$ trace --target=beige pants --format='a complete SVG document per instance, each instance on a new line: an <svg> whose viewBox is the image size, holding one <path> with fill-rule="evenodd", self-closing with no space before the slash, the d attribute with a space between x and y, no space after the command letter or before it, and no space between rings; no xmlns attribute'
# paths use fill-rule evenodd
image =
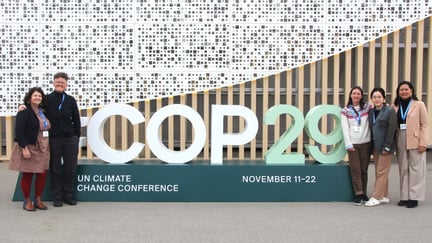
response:
<svg viewBox="0 0 432 243"><path fill-rule="evenodd" d="M374 188L372 196L373 197L377 199L381 199L384 197L388 197L389 179L389 174L391 166L391 162L393 157L393 154L389 153L390 154L384 154L380 153L376 150L375 149L373 155L375 167L375 176L376 180L375 181Z"/></svg>
<svg viewBox="0 0 432 243"><path fill-rule="evenodd" d="M400 183L400 200L425 200L426 166L426 153L419 153L417 149L411 150L406 149L406 130L399 130L398 135L398 140L397 144L398 150L397 155L399 167Z"/></svg>

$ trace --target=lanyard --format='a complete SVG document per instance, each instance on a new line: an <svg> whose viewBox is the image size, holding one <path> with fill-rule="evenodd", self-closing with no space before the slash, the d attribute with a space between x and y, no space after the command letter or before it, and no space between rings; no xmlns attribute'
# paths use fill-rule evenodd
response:
<svg viewBox="0 0 432 243"><path fill-rule="evenodd" d="M46 117L42 111L43 110L39 109L39 112L38 112L43 121L44 126L44 130L46 130L48 126L48 122Z"/></svg>
<svg viewBox="0 0 432 243"><path fill-rule="evenodd" d="M350 108L354 117L357 121L358 125L362 124L361 123L361 111L359 112L358 113L352 105L351 104Z"/></svg>
<svg viewBox="0 0 432 243"><path fill-rule="evenodd" d="M402 105L400 105L401 117L403 122L405 123L406 121L407 114L411 105L412 100L410 100L406 109L404 113Z"/></svg>
<svg viewBox="0 0 432 243"><path fill-rule="evenodd" d="M60 111L62 107L63 101L64 103L65 95L64 93L63 93L61 102L58 107L59 112Z"/></svg>

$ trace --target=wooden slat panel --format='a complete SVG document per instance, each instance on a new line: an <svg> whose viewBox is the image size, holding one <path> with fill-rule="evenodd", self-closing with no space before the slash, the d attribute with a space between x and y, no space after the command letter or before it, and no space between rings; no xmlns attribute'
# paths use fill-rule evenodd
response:
<svg viewBox="0 0 432 243"><path fill-rule="evenodd" d="M144 110L145 122L145 131L147 131L148 123L151 117L151 105L150 100L145 100L144 103ZM149 146L145 146L144 149L144 158L146 159L150 159L151 155L151 152ZM148 144L147 139L146 139L145 143L146 145Z"/></svg>
<svg viewBox="0 0 432 243"><path fill-rule="evenodd" d="M174 120L174 116L170 116L168 119L168 147L170 150L174 150L175 132ZM170 105L174 104L174 96L169 96L168 99L168 104Z"/></svg>
<svg viewBox="0 0 432 243"><path fill-rule="evenodd" d="M376 67L375 49L376 45L375 44L375 40L369 42L369 50L368 55L369 53L368 64L368 76L367 80L368 84L368 88L367 92L369 93L375 86L374 82L375 80L375 65ZM385 90L385 86L381 86L384 88Z"/></svg>
<svg viewBox="0 0 432 243"><path fill-rule="evenodd" d="M231 85L227 87L227 101L228 105L233 105L233 86ZM228 116L227 119L227 132L229 133L233 133L233 118L232 116ZM227 159L232 160L233 158L233 147L232 145L228 145L227 148Z"/></svg>
<svg viewBox="0 0 432 243"><path fill-rule="evenodd" d="M209 90L205 90L204 93L204 102L203 106L204 112L203 110L204 116L204 121L206 128L206 132L207 136L206 141L204 147L203 155L205 160L211 159L210 158L210 127L210 111L209 94Z"/></svg>
<svg viewBox="0 0 432 243"><path fill-rule="evenodd" d="M139 137L139 127L140 125L138 124L133 126L133 138L132 143L135 142L139 142L140 138ZM133 107L138 110L139 110L139 102L135 101L137 102L133 102ZM136 158L139 158L139 154L138 157Z"/></svg>
<svg viewBox="0 0 432 243"><path fill-rule="evenodd" d="M257 103L256 99L257 95L256 80L252 80L251 83L251 109L256 115L257 113ZM254 138L251 142L250 154L250 158L254 160L255 158L256 160L256 154L257 146L256 138Z"/></svg>
<svg viewBox="0 0 432 243"><path fill-rule="evenodd" d="M344 88L345 98L343 104L345 105L349 98L349 93L352 87L351 86L351 59L352 57L351 50L347 50L345 53L345 78L344 76L345 82Z"/></svg>
<svg viewBox="0 0 432 243"><path fill-rule="evenodd" d="M196 111L198 111L198 105L197 96L197 92L193 92L191 95L192 108ZM196 131L195 130L194 128L190 129L192 130L191 133L192 133L191 137L192 139L191 143L193 143L195 136Z"/></svg>
<svg viewBox="0 0 432 243"><path fill-rule="evenodd" d="M298 68L298 92L297 96L298 102L297 106L299 109L303 114L305 113L304 110L304 82L305 84L304 77L305 76L304 74L305 66L303 65ZM304 139L303 137L303 133L302 133L298 136L297 141L297 152L299 153L303 153L303 143Z"/></svg>
<svg viewBox="0 0 432 243"><path fill-rule="evenodd" d="M416 92L420 99L422 99L423 84L422 79L423 81L423 50L424 44L423 46L424 34L424 20L420 20L417 24L417 38L416 49L415 78Z"/></svg>
<svg viewBox="0 0 432 243"><path fill-rule="evenodd" d="M310 108L312 108L317 105L316 102L316 88L317 84L316 79L317 81L316 72L316 62L314 62L310 64L310 94L309 98ZM308 142L310 145L314 145L315 143L315 141L311 138L309 136L308 141ZM323 83L326 81L322 80L322 84ZM323 94L324 94L324 92L320 93ZM323 101L322 104L325 104Z"/></svg>
<svg viewBox="0 0 432 243"><path fill-rule="evenodd" d="M334 87L333 104L335 105L339 105L341 104L339 96L340 78L340 74L339 76L340 70L340 56L339 54L335 54L333 58L333 73L334 81L333 79Z"/></svg>
<svg viewBox="0 0 432 243"><path fill-rule="evenodd" d="M116 120L116 116L111 116L109 119L109 131L110 143L110 147L114 149L117 149L116 138Z"/></svg>
<svg viewBox="0 0 432 243"><path fill-rule="evenodd" d="M13 120L12 116L6 116L5 122L6 138L6 156L7 160L9 160L12 153L12 149L14 142L14 127Z"/></svg>
<svg viewBox="0 0 432 243"><path fill-rule="evenodd" d="M86 153L87 151L87 158L89 159L93 159L94 157L92 150L93 149L89 146L88 145L86 149L87 149ZM87 108L87 114L88 120L89 118L90 120L93 115L93 109L91 108Z"/></svg>
<svg viewBox="0 0 432 243"><path fill-rule="evenodd" d="M292 91L292 79L293 69L289 69L291 70L287 70L286 79L286 85L287 89L286 94L286 104L290 104L291 105L293 104L292 99L293 92ZM289 116L287 116L286 124L287 130L288 130L291 125L292 121L291 117ZM290 145L286 150L285 149L286 153L290 153L292 149Z"/></svg>
<svg viewBox="0 0 432 243"><path fill-rule="evenodd" d="M127 150L128 146L128 122L126 118L124 117L122 117L121 120L121 146L122 150Z"/></svg>
<svg viewBox="0 0 432 243"><path fill-rule="evenodd" d="M243 82L239 84L239 105L241 106L245 106L245 83ZM239 153L238 155L240 160L246 159L245 158L245 145L240 145L239 148ZM244 131L245 127L243 118L240 118L239 121L239 132L240 132Z"/></svg>
<svg viewBox="0 0 432 243"><path fill-rule="evenodd" d="M400 32L396 30L393 34L393 38L392 61L392 79L391 81L392 85L391 96L391 100L389 103L391 104L396 97L396 90L399 80L399 74L398 76L399 70L399 49L400 43L399 45L400 39Z"/></svg>
<svg viewBox="0 0 432 243"><path fill-rule="evenodd" d="M363 85L363 49L364 51L363 45L359 45L356 49L355 62L356 68L355 72L356 78L356 85L360 86L360 87L364 88Z"/></svg>
<svg viewBox="0 0 432 243"><path fill-rule="evenodd" d="M266 77L264 77L262 83L263 89L263 93L262 97L263 101L262 108L262 114L266 114L267 111L269 107L269 81L268 76ZM269 143L268 136L269 138L268 134L269 126L263 126L262 137L262 153L264 154L267 152L268 148L268 141Z"/></svg>
<svg viewBox="0 0 432 243"><path fill-rule="evenodd" d="M181 116L180 119L180 148L181 150L185 150L186 149L187 133L188 129L187 128L186 118L183 116ZM187 95L185 94L181 94L180 97L180 104L186 105Z"/></svg>
<svg viewBox="0 0 432 243"><path fill-rule="evenodd" d="M386 85L387 75L387 70L388 50L387 52L388 44L388 37L387 35L383 35L381 39L381 43L380 62L380 78L379 83L380 81L380 86L385 89ZM372 88L371 86L370 91Z"/></svg>
<svg viewBox="0 0 432 243"><path fill-rule="evenodd" d="M404 80L411 81L411 75L410 77L411 71L411 56L412 36L412 25L410 25L405 28L405 42L404 55L404 59L403 76Z"/></svg>
<svg viewBox="0 0 432 243"><path fill-rule="evenodd" d="M322 104L328 104L328 58L324 58L322 61ZM321 120L321 131L323 134L327 134L328 123L328 119L327 116L323 116ZM321 145L321 151L324 153L328 152L327 151L327 146L325 145Z"/></svg>

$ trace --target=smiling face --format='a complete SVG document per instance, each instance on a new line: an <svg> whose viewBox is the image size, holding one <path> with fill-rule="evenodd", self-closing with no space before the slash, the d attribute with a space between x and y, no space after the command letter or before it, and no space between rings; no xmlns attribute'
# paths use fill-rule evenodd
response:
<svg viewBox="0 0 432 243"><path fill-rule="evenodd" d="M39 106L41 104L43 96L39 91L34 91L31 96L30 99L30 104L33 106Z"/></svg>
<svg viewBox="0 0 432 243"><path fill-rule="evenodd" d="M412 88L411 90L408 84L402 84L399 88L398 92L401 99L403 100L407 100L411 98L413 93Z"/></svg>
<svg viewBox="0 0 432 243"><path fill-rule="evenodd" d="M55 78L53 82L54 90L59 93L63 93L67 87L67 80L65 78L59 77L57 78Z"/></svg>
<svg viewBox="0 0 432 243"><path fill-rule="evenodd" d="M381 108L383 105L385 101L385 99L382 94L378 91L373 92L371 98L374 105L376 109L381 109Z"/></svg>
<svg viewBox="0 0 432 243"><path fill-rule="evenodd" d="M351 91L350 97L352 101L352 105L355 106L359 105L361 100L363 96L363 95L360 89L359 89L356 88Z"/></svg>

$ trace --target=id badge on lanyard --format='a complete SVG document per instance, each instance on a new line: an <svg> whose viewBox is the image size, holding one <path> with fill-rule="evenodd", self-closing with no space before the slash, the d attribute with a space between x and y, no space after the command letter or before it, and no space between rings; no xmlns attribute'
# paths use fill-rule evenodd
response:
<svg viewBox="0 0 432 243"><path fill-rule="evenodd" d="M400 112L402 120L405 123L400 124L400 130L406 130L407 128L407 126L405 122L406 122L407 115L411 105L412 100L410 100L405 111L404 111L402 106L400 106Z"/></svg>
<svg viewBox="0 0 432 243"><path fill-rule="evenodd" d="M49 131L43 131L42 135L44 136L42 137L48 137L49 135Z"/></svg>

